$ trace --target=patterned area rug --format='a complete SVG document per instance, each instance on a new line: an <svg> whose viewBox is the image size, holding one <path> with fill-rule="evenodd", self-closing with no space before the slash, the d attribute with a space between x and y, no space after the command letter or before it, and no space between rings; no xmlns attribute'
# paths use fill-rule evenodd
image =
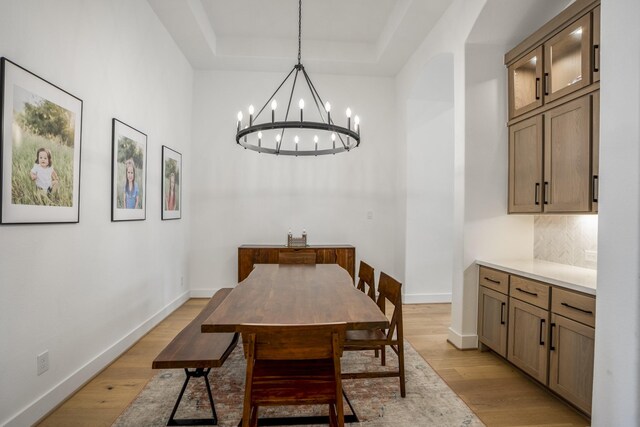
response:
<svg viewBox="0 0 640 427"><path fill-rule="evenodd" d="M360 424L349 424L375 427L382 426L439 426L484 426L466 405L444 382L409 344L405 342L406 398L400 398L399 382L397 378L356 379L343 381L343 386L360 420ZM165 426L167 422L185 378L184 370L163 370L152 379L113 425L118 427ZM219 426L236 427L241 419L244 385L245 363L240 342L236 348L221 368L211 370L209 375ZM212 416L203 378L192 378L175 418L206 418ZM374 356L373 352L352 351L343 353L342 372L353 372L385 369ZM326 407L299 407L260 408L260 417L296 415L324 415L328 413ZM388 369L397 368L397 356L387 348L387 359ZM345 414L351 413L345 401Z"/></svg>

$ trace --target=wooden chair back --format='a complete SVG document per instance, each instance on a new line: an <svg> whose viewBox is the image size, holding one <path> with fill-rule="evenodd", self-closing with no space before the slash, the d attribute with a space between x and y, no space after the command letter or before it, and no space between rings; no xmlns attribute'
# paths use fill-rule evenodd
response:
<svg viewBox="0 0 640 427"><path fill-rule="evenodd" d="M360 261L358 276L358 282L356 286L357 288L368 295L371 299L375 301L375 276L373 267L372 267L363 261Z"/></svg>
<svg viewBox="0 0 640 427"><path fill-rule="evenodd" d="M386 301L389 301L393 306L393 312L390 321L390 326L387 332L387 339L390 341L397 341L402 342L403 335L402 328L402 295L401 290L402 284L395 279L383 272L381 272L379 281L378 290L379 294L377 304L384 314L386 311Z"/></svg>
<svg viewBox="0 0 640 427"><path fill-rule="evenodd" d="M256 360L301 360L338 358L338 362L342 354L346 329L346 323L331 323L329 324L294 325L264 325L260 324L252 325L247 324L242 326L243 343L247 346L247 357Z"/></svg>
<svg viewBox="0 0 640 427"><path fill-rule="evenodd" d="M278 257L278 264L309 264L316 265L316 252L280 251Z"/></svg>
<svg viewBox="0 0 640 427"><path fill-rule="evenodd" d="M259 406L290 405L329 404L330 425L344 427L344 413L342 395L341 368L340 360L343 350L346 331L346 323L330 323L328 324L296 325L242 325L242 335L246 353L247 363L242 425L246 427L258 425L258 410Z"/></svg>

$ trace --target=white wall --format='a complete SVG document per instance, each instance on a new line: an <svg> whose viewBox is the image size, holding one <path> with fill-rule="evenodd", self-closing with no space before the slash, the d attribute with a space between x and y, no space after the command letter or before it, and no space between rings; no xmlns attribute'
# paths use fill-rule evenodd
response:
<svg viewBox="0 0 640 427"><path fill-rule="evenodd" d="M640 26L640 3L636 0L602 2L601 23L603 47L601 61L601 89L600 187L598 237L598 276L595 357L595 369L592 425L597 426L636 426L640 417L640 298L640 119Z"/></svg>
<svg viewBox="0 0 640 427"><path fill-rule="evenodd" d="M405 223L407 238L405 244L407 278L433 276L439 279L407 283L407 287L427 301L446 300L447 293L451 293L452 309L452 323L449 340L462 347L463 321L468 309L463 304L463 271L465 180L465 62L464 45L466 38L485 2L468 2L460 0L452 4L397 77L397 93L399 116L399 123L406 123L409 130L398 133L406 146L406 160L407 180L405 196L407 209ZM430 164L431 170L423 168L423 157L411 155L420 145L420 141L412 138L421 133L422 123L412 124L410 118L417 115L410 110L416 105L411 99L419 93L424 81L434 80L434 86L443 89L440 107L444 115L438 122L438 135L446 136L438 153L444 156L437 165ZM437 218L444 223L425 226L418 220L428 221L433 220L433 214L428 214L421 199L427 194L439 202L432 209L443 209L448 215L447 219ZM440 259L443 255L450 260L425 268L424 259ZM422 218L413 218L414 213L409 212L411 206L422 207ZM442 175L435 184L429 176L430 170ZM433 233L439 226L438 241L433 240ZM434 104L425 104L425 108L433 108ZM416 176L413 171L424 171ZM440 192L445 187L449 192Z"/></svg>
<svg viewBox="0 0 640 427"><path fill-rule="evenodd" d="M406 107L407 151L406 176L406 213L405 302L451 302L451 294L453 251L452 237L453 229L453 205L451 198L453 191L452 181L454 166L453 158L454 154L453 67L453 56L449 54L440 54L428 62L405 103Z"/></svg>
<svg viewBox="0 0 640 427"><path fill-rule="evenodd" d="M187 189L189 185L191 105L193 72L146 2L142 0L66 1L7 1L0 4L0 54L84 100L79 224L0 226L0 424L22 426L32 424L123 351L189 294L179 281L187 272L187 233L191 212L186 208L181 221L160 221L160 181L161 145L168 145L183 154ZM114 116L148 134L147 208L145 221L110 223L111 161L111 121ZM41 376L36 376L36 354L49 350L51 368ZM189 206L188 192L182 201Z"/></svg>
<svg viewBox="0 0 640 427"><path fill-rule="evenodd" d="M239 72L197 72L195 76L193 114L193 170L197 177L192 184L192 207L193 215L189 264L192 288L196 294L206 295L213 289L237 284L237 247L242 244L285 244L288 229L298 236L306 228L310 244L329 244L344 243L356 246L356 258L365 260L379 270L395 276L393 240L402 231L397 225L396 159L398 142L395 134L396 118L393 79L320 75L308 69L309 74L321 96L332 103L332 119L345 125L344 112L348 106L361 117L362 139L360 148L333 156L305 157L272 156L241 149L235 142L236 112L247 108L251 103L259 110L287 73ZM279 99L278 114L284 114L286 99ZM367 220L367 210L373 213L373 219ZM293 110L298 114L296 97ZM270 120L269 108L266 117Z"/></svg>

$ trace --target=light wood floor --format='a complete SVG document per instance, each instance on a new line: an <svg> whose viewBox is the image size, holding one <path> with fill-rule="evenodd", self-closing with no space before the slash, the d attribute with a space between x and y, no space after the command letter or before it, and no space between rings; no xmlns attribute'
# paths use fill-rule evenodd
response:
<svg viewBox="0 0 640 427"><path fill-rule="evenodd" d="M446 342L450 318L450 304L420 304L404 306L404 329L405 337L447 383L467 404L487 426L589 426L589 421L492 353L482 353L476 350L460 351ZM150 368L152 360L177 333L198 314L208 300L202 299L191 299L173 313L130 349L41 422L39 426L110 426L156 373Z"/></svg>

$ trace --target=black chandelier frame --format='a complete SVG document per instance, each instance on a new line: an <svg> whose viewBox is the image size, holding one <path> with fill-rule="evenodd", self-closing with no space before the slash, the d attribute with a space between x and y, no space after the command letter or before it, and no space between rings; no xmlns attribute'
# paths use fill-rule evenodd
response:
<svg viewBox="0 0 640 427"><path fill-rule="evenodd" d="M243 128L241 126L241 117L238 118L238 127L236 135L236 143L244 148L263 153L279 155L302 156L312 156L332 154L347 152L360 145L360 126L356 118L356 130L351 129L351 116L347 115L347 127L336 125L333 121L329 110L319 94L301 62L301 0L299 0L298 62L292 69L265 103L255 116L249 114L249 125ZM324 148L319 150L316 142L315 149L304 149L298 150L297 142L294 150L282 149L285 129L302 129L326 131L335 134L336 138L332 138L333 144L332 148ZM304 120L303 108L300 109L300 120L289 120L291 104L299 75L302 75L311 95L322 122ZM254 123L265 109L275 97L292 75L293 82L289 96L284 121L275 121L275 110L272 109L271 122ZM275 148L266 147L262 145L262 140L258 137L258 145L248 142L248 136L262 131L271 131L274 130L281 130L280 135Z"/></svg>

